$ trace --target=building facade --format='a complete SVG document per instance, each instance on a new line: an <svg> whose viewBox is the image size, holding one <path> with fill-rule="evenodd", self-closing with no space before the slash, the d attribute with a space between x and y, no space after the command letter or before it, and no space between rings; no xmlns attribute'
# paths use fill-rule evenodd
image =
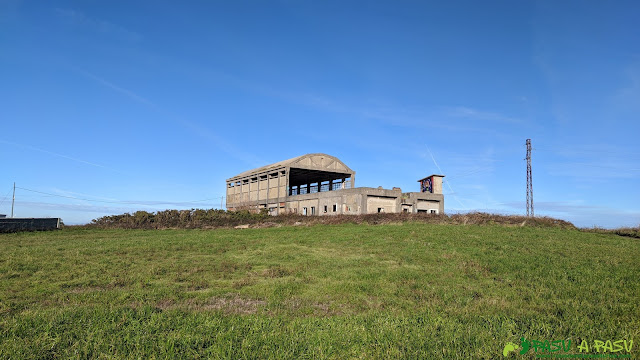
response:
<svg viewBox="0 0 640 360"><path fill-rule="evenodd" d="M226 205L228 210L239 210L243 209L254 210L268 209L270 214L294 213L309 215L360 214L387 212L394 213L401 212L416 213L420 212L437 213L444 213L444 197L442 193L442 175L432 175L420 180L420 192L411 192L403 193L400 188L386 189L381 188L355 187L355 172L337 158L326 154L317 153L304 155L241 173L226 180Z"/></svg>

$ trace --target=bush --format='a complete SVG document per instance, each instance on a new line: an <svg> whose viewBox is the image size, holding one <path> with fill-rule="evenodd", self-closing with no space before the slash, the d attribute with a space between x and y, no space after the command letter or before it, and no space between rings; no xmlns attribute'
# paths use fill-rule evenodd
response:
<svg viewBox="0 0 640 360"><path fill-rule="evenodd" d="M621 236L637 238L640 238L640 226L632 228L628 227L613 229L592 228L588 229L583 230L587 232L592 232L606 234L615 234Z"/></svg>
<svg viewBox="0 0 640 360"><path fill-rule="evenodd" d="M192 209L190 210L167 210L151 213L144 211L138 211L133 214L111 215L92 220L88 227L134 229L197 228L231 227L248 224L252 227L266 227L288 225L306 225L323 224L327 225L347 223L387 224L391 223L416 222L439 224L477 225L487 225L496 224L510 226L558 227L575 229L574 225L567 221L546 217L530 217L510 215L501 215L476 212L472 213L451 215L419 213L420 214L395 213L352 215L306 216L290 213L271 217L266 210L257 213L247 210L229 211L214 209Z"/></svg>

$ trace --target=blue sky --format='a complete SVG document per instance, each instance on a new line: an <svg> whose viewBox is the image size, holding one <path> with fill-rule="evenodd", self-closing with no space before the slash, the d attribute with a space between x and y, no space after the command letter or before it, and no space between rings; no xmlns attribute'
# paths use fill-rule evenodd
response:
<svg viewBox="0 0 640 360"><path fill-rule="evenodd" d="M84 223L103 215L146 210L220 207L226 179L245 170L308 153L321 152L336 156L357 172L356 185L419 191L417 180L433 173L445 173L445 210L450 213L475 210L509 214L525 213L526 162L525 139L532 138L535 213L566 219L580 226L620 227L640 225L640 40L640 2L634 1L224 1L167 2L163 1L0 1L0 154L0 213L10 214L12 185L16 182L15 216L23 217L56 216L71 224Z"/></svg>

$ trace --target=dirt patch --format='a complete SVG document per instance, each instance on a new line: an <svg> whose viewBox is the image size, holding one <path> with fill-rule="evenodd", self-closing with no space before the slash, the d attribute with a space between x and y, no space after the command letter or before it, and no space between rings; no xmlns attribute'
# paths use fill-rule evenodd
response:
<svg viewBox="0 0 640 360"><path fill-rule="evenodd" d="M296 313L299 316L313 316L317 317L342 315L346 313L348 309L346 305L342 304L337 304L331 301L322 302L305 300L296 298L285 301L284 305L286 310Z"/></svg>
<svg viewBox="0 0 640 360"><path fill-rule="evenodd" d="M284 226L282 224L273 222L263 222L261 223L257 223L250 227L255 228L267 228L280 227Z"/></svg>
<svg viewBox="0 0 640 360"><path fill-rule="evenodd" d="M176 303L174 300L170 299L164 299L155 304L157 305L154 307L161 310L166 310L176 308Z"/></svg>
<svg viewBox="0 0 640 360"><path fill-rule="evenodd" d="M251 286L257 283L257 281L252 278L243 278L239 280L233 282L232 287L235 289L240 289L247 286Z"/></svg>
<svg viewBox="0 0 640 360"><path fill-rule="evenodd" d="M227 294L222 296L216 296L205 299L188 299L178 302L171 299L163 299L156 303L155 308L162 310L171 310L176 309L192 311L221 311L226 314L254 314L262 307L266 305L266 301L248 298L235 294Z"/></svg>
<svg viewBox="0 0 640 360"><path fill-rule="evenodd" d="M270 278L279 278L291 275L292 271L283 267L277 266L267 269L266 269L258 273L259 276Z"/></svg>
<svg viewBox="0 0 640 360"><path fill-rule="evenodd" d="M466 276L474 278L479 276L484 277L488 277L490 273L490 269L480 264L473 260L463 261L459 266Z"/></svg>
<svg viewBox="0 0 640 360"><path fill-rule="evenodd" d="M454 254L452 253L444 253L440 256L444 259L447 259L448 260L453 258L454 256Z"/></svg>
<svg viewBox="0 0 640 360"><path fill-rule="evenodd" d="M225 295L227 296L216 297L212 297L202 304L191 304L190 307L195 310L220 310L228 314L252 314L257 312L259 308L266 305L266 301L241 297L238 295Z"/></svg>

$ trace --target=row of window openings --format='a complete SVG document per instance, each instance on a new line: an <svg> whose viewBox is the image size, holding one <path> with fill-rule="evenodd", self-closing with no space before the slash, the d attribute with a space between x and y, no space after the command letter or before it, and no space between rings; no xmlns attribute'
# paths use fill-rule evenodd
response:
<svg viewBox="0 0 640 360"><path fill-rule="evenodd" d="M385 213L384 208L380 207L376 209L378 213ZM303 207L303 215L308 215L307 207ZM334 204L332 209L333 213L337 211L337 204ZM315 215L315 207L311 207L311 211L310 215ZM324 213L328 213L328 207L326 204L324 207ZM428 211L432 214L437 214L437 210L433 210ZM408 209L403 209L403 212L408 212ZM351 208L349 206L348 211L351 211ZM422 210L424 211L419 211L422 212L427 212L427 210Z"/></svg>
<svg viewBox="0 0 640 360"><path fill-rule="evenodd" d="M232 182L228 183L228 187L231 188L236 186L245 185L249 184L249 182L254 183L258 182L258 177L253 177L255 178L247 179L243 179L242 181ZM260 181L267 180L267 176L270 179L277 179L278 177L278 173L271 173L273 174L259 176ZM285 176L285 171L281 172L281 176Z"/></svg>
<svg viewBox="0 0 640 360"><path fill-rule="evenodd" d="M326 181L319 183L312 183L308 185L292 186L290 189L290 195L300 195L309 193L326 192L331 190L344 189L350 189L350 180L345 181L337 180L333 180L333 187L330 187L331 181Z"/></svg>
<svg viewBox="0 0 640 360"><path fill-rule="evenodd" d="M296 195L301 194L323 192L330 191L330 185L331 181L324 181L319 184L317 183L309 184L307 191L307 186L291 186L291 195ZM348 178L346 181L336 180L333 181L333 189L350 189L350 181ZM245 179L241 181L233 182L228 183L228 187L231 188L237 186L250 184L249 179ZM267 174L260 177L260 181L267 180ZM258 180L258 178L252 178L250 182L255 184ZM277 178L277 174L271 174L270 177L272 179Z"/></svg>
<svg viewBox="0 0 640 360"><path fill-rule="evenodd" d="M311 210L310 214L308 213L308 209L307 207L303 207L303 215L315 215L316 211L316 209L314 206L310 208ZM332 207L332 212L337 212L337 209L338 205L336 204L335 203ZM323 206L324 213L327 213L328 211L328 206L326 205Z"/></svg>

